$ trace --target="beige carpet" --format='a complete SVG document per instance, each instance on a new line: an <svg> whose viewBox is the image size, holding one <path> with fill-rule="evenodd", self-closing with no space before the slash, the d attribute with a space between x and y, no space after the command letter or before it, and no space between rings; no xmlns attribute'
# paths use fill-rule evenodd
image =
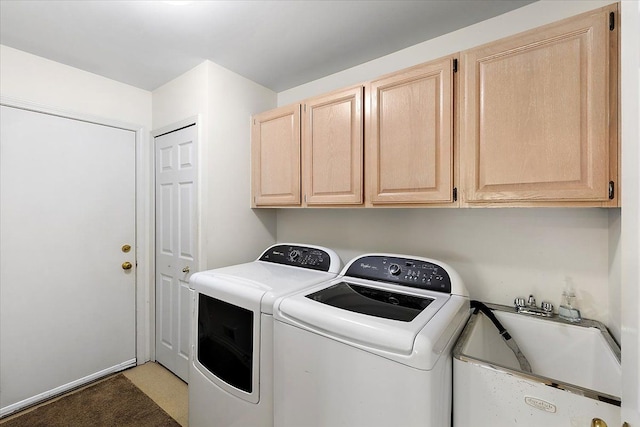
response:
<svg viewBox="0 0 640 427"><path fill-rule="evenodd" d="M177 427L181 425L121 373L74 393L69 394L33 409L1 423L3 427L27 427L106 426L139 427Z"/></svg>

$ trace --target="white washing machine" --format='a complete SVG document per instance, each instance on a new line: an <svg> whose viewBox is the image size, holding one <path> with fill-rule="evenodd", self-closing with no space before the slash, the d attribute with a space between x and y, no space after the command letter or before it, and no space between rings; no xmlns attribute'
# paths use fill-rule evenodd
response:
<svg viewBox="0 0 640 427"><path fill-rule="evenodd" d="M352 260L337 278L276 301L274 313L274 420L277 427L372 427L376 426L429 427L451 426L452 366L451 348L469 316L468 293L459 275L448 265L432 259L385 254L367 254Z"/></svg>
<svg viewBox="0 0 640 427"><path fill-rule="evenodd" d="M189 374L189 426L194 427L213 426L218 427L237 426L256 427L273 426L273 305L276 298L336 277L341 267L340 259L333 250L316 246L293 244L278 244L267 249L256 261L192 274L190 281L195 290L195 307L193 329L193 348Z"/></svg>

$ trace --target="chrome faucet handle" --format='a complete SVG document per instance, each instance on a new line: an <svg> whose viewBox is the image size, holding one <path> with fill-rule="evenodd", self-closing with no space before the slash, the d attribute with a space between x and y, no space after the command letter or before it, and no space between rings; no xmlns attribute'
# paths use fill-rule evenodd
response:
<svg viewBox="0 0 640 427"><path fill-rule="evenodd" d="M533 295L529 295L527 302L527 305L531 307L536 307L536 300L534 296Z"/></svg>
<svg viewBox="0 0 640 427"><path fill-rule="evenodd" d="M519 313L544 317L553 317L553 306L551 303L544 301L542 302L540 307L536 306L536 301L533 295L530 295L525 304L525 299L520 297L515 298L514 302L515 308L517 313Z"/></svg>

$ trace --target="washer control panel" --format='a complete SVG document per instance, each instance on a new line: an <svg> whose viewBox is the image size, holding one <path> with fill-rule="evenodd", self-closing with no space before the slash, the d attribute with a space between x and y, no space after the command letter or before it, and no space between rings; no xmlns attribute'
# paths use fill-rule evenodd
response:
<svg viewBox="0 0 640 427"><path fill-rule="evenodd" d="M450 276L444 268L434 263L423 260L386 256L372 255L374 256L364 256L352 262L345 275L352 277L398 284L406 286L440 292L451 293L451 283Z"/></svg>
<svg viewBox="0 0 640 427"><path fill-rule="evenodd" d="M316 248L292 245L277 245L269 248L262 254L259 260L269 262L322 271L329 271L331 262L331 257L326 251Z"/></svg>

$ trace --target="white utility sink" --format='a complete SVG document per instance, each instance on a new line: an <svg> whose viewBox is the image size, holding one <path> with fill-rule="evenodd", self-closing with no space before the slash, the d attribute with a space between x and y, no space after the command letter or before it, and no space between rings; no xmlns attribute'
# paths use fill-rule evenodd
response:
<svg viewBox="0 0 640 427"><path fill-rule="evenodd" d="M492 322L480 312L471 316L454 349L454 427L464 427L478 425L507 426L551 426L590 427L595 418L603 420L610 426L621 426L620 406L621 382L620 349L602 323L586 319L578 323L570 323L554 317L546 318L516 313L512 307L487 304L499 321L514 339L531 365L532 372L522 371L515 355L505 343Z"/></svg>

